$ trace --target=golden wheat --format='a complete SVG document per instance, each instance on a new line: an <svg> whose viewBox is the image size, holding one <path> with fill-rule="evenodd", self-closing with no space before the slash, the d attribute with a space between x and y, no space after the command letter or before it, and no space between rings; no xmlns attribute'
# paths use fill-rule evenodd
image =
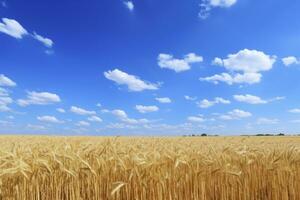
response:
<svg viewBox="0 0 300 200"><path fill-rule="evenodd" d="M195 199L238 200L300 200L300 137L203 137L199 138L179 137L150 137L61 137L23 136L0 136L0 199L35 200L59 200L63 199L82 200L126 199L131 200L191 200Z"/></svg>

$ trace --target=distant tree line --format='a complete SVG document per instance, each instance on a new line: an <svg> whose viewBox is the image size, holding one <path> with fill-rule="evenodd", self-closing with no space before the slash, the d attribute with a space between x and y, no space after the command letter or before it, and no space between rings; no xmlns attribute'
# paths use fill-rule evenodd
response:
<svg viewBox="0 0 300 200"><path fill-rule="evenodd" d="M185 135L182 136L186 137L201 137L214 136L219 136L217 135L211 135L204 133L200 134L195 134Z"/></svg>
<svg viewBox="0 0 300 200"><path fill-rule="evenodd" d="M210 135L206 133L201 133L203 134L195 134L183 135L183 137L213 137L220 136L216 134ZM253 136L286 136L284 133L274 134L268 134L270 133L265 134L259 133L261 134L251 135L240 135L243 136L250 136L248 137ZM300 136L300 134L290 135L289 133L287 136L296 136Z"/></svg>
<svg viewBox="0 0 300 200"><path fill-rule="evenodd" d="M256 136L285 136L285 134L284 133L281 133L277 134L256 134Z"/></svg>

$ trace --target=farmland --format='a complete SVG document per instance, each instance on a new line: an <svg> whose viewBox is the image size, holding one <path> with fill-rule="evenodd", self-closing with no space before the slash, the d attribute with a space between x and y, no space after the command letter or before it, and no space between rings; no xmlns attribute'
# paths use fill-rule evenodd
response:
<svg viewBox="0 0 300 200"><path fill-rule="evenodd" d="M44 200L63 199L143 199L189 199L260 200L277 200L300 199L300 137L157 137L78 137L22 136L0 136L0 199L40 199Z"/></svg>

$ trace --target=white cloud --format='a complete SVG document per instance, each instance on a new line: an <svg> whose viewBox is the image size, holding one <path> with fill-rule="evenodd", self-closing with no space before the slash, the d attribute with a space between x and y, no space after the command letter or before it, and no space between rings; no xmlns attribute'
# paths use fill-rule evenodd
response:
<svg viewBox="0 0 300 200"><path fill-rule="evenodd" d="M120 120L123 122L131 124L142 124L149 123L149 120L145 119L133 119L128 117L125 111L118 109L112 111L110 112Z"/></svg>
<svg viewBox="0 0 300 200"><path fill-rule="evenodd" d="M0 32L4 33L8 35L17 39L22 39L25 35L29 35L29 33L27 31L20 23L13 19L3 18L2 17L2 22L0 22ZM33 33L32 35L30 34L33 38L37 40L46 46L46 47L51 48L53 45L54 44L52 40L48 38L42 36L34 32ZM52 51L47 50L46 52L47 54L51 54L54 52ZM3 7L5 4L6 6L5 2L2 2Z"/></svg>
<svg viewBox="0 0 300 200"><path fill-rule="evenodd" d="M195 54L196 53L188 53L190 54L186 54L184 57L184 61L188 63L194 63L203 62L203 57Z"/></svg>
<svg viewBox="0 0 300 200"><path fill-rule="evenodd" d="M51 39L47 38L44 37L40 35L35 32L33 32L33 38L39 41L45 45L46 47L51 48L53 45L53 41Z"/></svg>
<svg viewBox="0 0 300 200"><path fill-rule="evenodd" d="M238 119L250 117L253 115L249 112L238 109L235 109L231 111L224 115L220 115L220 119L225 120L229 120Z"/></svg>
<svg viewBox="0 0 300 200"><path fill-rule="evenodd" d="M45 50L45 52L47 55L51 55L54 54L54 51L50 49L46 49L48 50Z"/></svg>
<svg viewBox="0 0 300 200"><path fill-rule="evenodd" d="M159 110L160 109L156 106L150 106L136 105L136 107L135 107L140 113L144 113L155 112Z"/></svg>
<svg viewBox="0 0 300 200"><path fill-rule="evenodd" d="M245 83L249 84L260 83L262 75L261 72L271 70L276 60L276 56L270 56L261 51L244 49L245 50L241 50L235 54L229 54L226 59L215 58L214 63L222 66L231 73L224 73L218 74L208 77L200 78L200 80L205 81L212 82L216 84L219 82L224 82L230 85L235 83L240 84Z"/></svg>
<svg viewBox="0 0 300 200"><path fill-rule="evenodd" d="M125 1L123 2L124 4L128 9L128 10L133 11L134 9L134 5L132 1Z"/></svg>
<svg viewBox="0 0 300 200"><path fill-rule="evenodd" d="M173 55L167 54L159 54L158 59L158 64L161 68L165 68L173 70L178 73L178 72L182 72L190 69L191 68L190 64L194 63L198 63L203 61L203 57L201 56L199 56L194 53L190 53L186 55L185 55L183 59L179 59L173 58Z"/></svg>
<svg viewBox="0 0 300 200"><path fill-rule="evenodd" d="M53 116L39 116L38 115L37 120L44 122L51 123L62 123L64 122L59 120L55 117Z"/></svg>
<svg viewBox="0 0 300 200"><path fill-rule="evenodd" d="M213 65L222 66L224 65L222 64L224 64L222 59L217 57L215 58L214 59L212 62Z"/></svg>
<svg viewBox="0 0 300 200"><path fill-rule="evenodd" d="M227 58L223 60L223 64L226 69L230 71L240 71L246 73L257 73L263 71L267 71L271 69L276 60L276 56L270 56L261 51L244 49L245 50L241 50L235 54L229 54Z"/></svg>
<svg viewBox="0 0 300 200"><path fill-rule="evenodd" d="M115 110L114 111L113 109L112 114L121 119L125 118L129 118L128 117L125 111L117 109Z"/></svg>
<svg viewBox="0 0 300 200"><path fill-rule="evenodd" d="M2 7L7 8L7 6L6 1L2 1L1 3Z"/></svg>
<svg viewBox="0 0 300 200"><path fill-rule="evenodd" d="M234 75L233 76L227 73L220 73L222 74L218 74L208 77L200 78L201 81L205 81L215 83L213 84L217 84L220 82L224 82L228 84L228 85L237 84L250 84L259 83L261 80L262 75L259 73L248 73L240 74L238 73Z"/></svg>
<svg viewBox="0 0 300 200"><path fill-rule="evenodd" d="M6 112L12 110L7 106L13 102L12 98L11 98L8 96L0 96L0 112Z"/></svg>
<svg viewBox="0 0 300 200"><path fill-rule="evenodd" d="M163 103L171 103L172 102L170 98L166 97L162 97L164 98L155 98L158 102Z"/></svg>
<svg viewBox="0 0 300 200"><path fill-rule="evenodd" d="M101 112L104 113L108 113L111 112L107 109L102 109Z"/></svg>
<svg viewBox="0 0 300 200"><path fill-rule="evenodd" d="M97 112L93 111L86 110L82 108L74 106L71 106L70 111L76 114L81 115L95 115L96 113Z"/></svg>
<svg viewBox="0 0 300 200"><path fill-rule="evenodd" d="M209 0L210 5L214 7L229 7L233 5L238 1L236 0Z"/></svg>
<svg viewBox="0 0 300 200"><path fill-rule="evenodd" d="M28 124L27 127L28 129L37 130L44 130L47 128L45 126L39 125Z"/></svg>
<svg viewBox="0 0 300 200"><path fill-rule="evenodd" d="M215 103L229 104L232 103L228 100L224 99L220 97L216 97L215 99Z"/></svg>
<svg viewBox="0 0 300 200"><path fill-rule="evenodd" d="M15 20L14 19L2 18L2 24L0 21L0 32L2 32L17 39L22 39L24 35L27 35L28 33L22 26L21 24L20 24Z"/></svg>
<svg viewBox="0 0 300 200"><path fill-rule="evenodd" d="M9 92L5 89L0 87L0 96L9 96Z"/></svg>
<svg viewBox="0 0 300 200"><path fill-rule="evenodd" d="M130 125L122 123L111 123L107 125L106 128L111 129L135 129L138 127L135 125Z"/></svg>
<svg viewBox="0 0 300 200"><path fill-rule="evenodd" d="M248 94L244 95L235 95L233 96L236 101L242 102L250 104L264 104L269 103L275 101L283 100L286 98L284 97L276 97L269 99L266 100L261 98L261 97L256 96Z"/></svg>
<svg viewBox="0 0 300 200"><path fill-rule="evenodd" d="M193 116L191 116L187 118L188 121L193 122L197 122L198 123L206 121L201 117Z"/></svg>
<svg viewBox="0 0 300 200"><path fill-rule="evenodd" d="M98 107L102 107L102 104L101 103L97 103L96 106Z"/></svg>
<svg viewBox="0 0 300 200"><path fill-rule="evenodd" d="M0 86L3 86L12 87L16 86L16 83L9 78L4 75L5 74L0 74Z"/></svg>
<svg viewBox="0 0 300 200"><path fill-rule="evenodd" d="M208 101L210 100L205 99L199 102L197 102L197 105L201 108L207 108L215 105L216 104L228 104L232 103L228 100L224 99L220 97L216 97L213 101Z"/></svg>
<svg viewBox="0 0 300 200"><path fill-rule="evenodd" d="M74 125L79 126L86 126L84 127L90 126L90 123L85 121L80 121Z"/></svg>
<svg viewBox="0 0 300 200"><path fill-rule="evenodd" d="M187 100L194 101L198 98L197 97L193 97L186 95L183 97Z"/></svg>
<svg viewBox="0 0 300 200"><path fill-rule="evenodd" d="M197 102L197 105L202 108L207 108L213 106L215 104L214 101L210 101L206 99L203 100L199 102Z"/></svg>
<svg viewBox="0 0 300 200"><path fill-rule="evenodd" d="M0 120L0 126L10 126L14 124L10 121Z"/></svg>
<svg viewBox="0 0 300 200"><path fill-rule="evenodd" d="M269 100L269 102L283 100L287 98L284 96L278 96L276 97L275 97Z"/></svg>
<svg viewBox="0 0 300 200"><path fill-rule="evenodd" d="M92 116L88 118L89 121L94 122L102 122L102 119L96 116Z"/></svg>
<svg viewBox="0 0 300 200"><path fill-rule="evenodd" d="M17 101L18 105L25 107L25 106L32 105L46 105L60 102L61 101L59 96L57 94L46 92L37 92L33 91L31 92L27 92L27 99L20 99Z"/></svg>
<svg viewBox="0 0 300 200"><path fill-rule="evenodd" d="M297 120L292 120L289 122L294 123L300 123L300 119L295 119Z"/></svg>
<svg viewBox="0 0 300 200"><path fill-rule="evenodd" d="M293 108L295 109L290 109L289 112L292 113L300 113L300 109L298 108Z"/></svg>
<svg viewBox="0 0 300 200"><path fill-rule="evenodd" d="M198 15L201 19L205 19L209 17L211 9L217 7L224 8L228 8L234 5L237 1L238 0L202 0L202 3L200 5L200 10L198 14Z"/></svg>
<svg viewBox="0 0 300 200"><path fill-rule="evenodd" d="M278 119L274 119L264 118L260 118L257 120L257 124L261 125L265 125L276 124L280 121Z"/></svg>
<svg viewBox="0 0 300 200"><path fill-rule="evenodd" d="M283 62L285 66L293 65L300 64L300 59L295 58L297 57L291 56L287 56L289 57L282 58L282 62Z"/></svg>
<svg viewBox="0 0 300 200"><path fill-rule="evenodd" d="M247 94L245 95L235 95L233 96L236 101L252 104L265 104L269 102L265 100L264 100L257 96Z"/></svg>
<svg viewBox="0 0 300 200"><path fill-rule="evenodd" d="M65 110L61 108L57 108L56 110L61 113L65 113L66 111Z"/></svg>
<svg viewBox="0 0 300 200"><path fill-rule="evenodd" d="M9 96L9 92L5 89L0 87L0 112L7 112L11 110L8 106L9 104L13 103L13 99Z"/></svg>
<svg viewBox="0 0 300 200"><path fill-rule="evenodd" d="M234 110L229 112L229 114L235 118L243 118L252 116L253 115L249 112L243 111L244 110L235 109Z"/></svg>
<svg viewBox="0 0 300 200"><path fill-rule="evenodd" d="M11 120L15 119L15 117L11 115L6 117Z"/></svg>
<svg viewBox="0 0 300 200"><path fill-rule="evenodd" d="M133 75L130 75L125 72L122 71L117 69L115 69L112 71L104 72L104 76L108 79L113 81L120 85L127 85L129 90L137 92L145 90L157 90L159 86L158 84L148 83L144 81Z"/></svg>

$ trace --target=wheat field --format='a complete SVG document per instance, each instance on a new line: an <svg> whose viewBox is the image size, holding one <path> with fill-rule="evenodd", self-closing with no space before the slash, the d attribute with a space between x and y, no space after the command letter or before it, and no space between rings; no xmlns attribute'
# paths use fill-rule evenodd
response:
<svg viewBox="0 0 300 200"><path fill-rule="evenodd" d="M236 200L300 200L300 137L67 137L33 136L0 136L0 199L35 200L59 200L63 199L82 200L122 199L135 200L191 200L195 199Z"/></svg>

